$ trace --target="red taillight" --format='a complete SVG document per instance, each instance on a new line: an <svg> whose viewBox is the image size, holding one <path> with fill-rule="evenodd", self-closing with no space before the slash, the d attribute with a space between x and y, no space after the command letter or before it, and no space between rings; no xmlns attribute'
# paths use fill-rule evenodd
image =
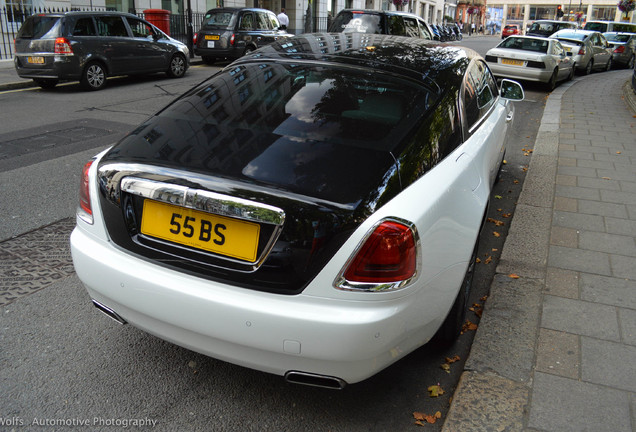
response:
<svg viewBox="0 0 636 432"><path fill-rule="evenodd" d="M67 39L62 37L58 37L55 41L54 50L55 54L72 54L73 52L70 43L71 42Z"/></svg>
<svg viewBox="0 0 636 432"><path fill-rule="evenodd" d="M79 193L80 197L80 201L79 205L81 210L85 213L85 215L92 218L92 209L90 197L89 180L89 170L93 162L92 160L85 164L82 170L82 173Z"/></svg>
<svg viewBox="0 0 636 432"><path fill-rule="evenodd" d="M617 53L623 53L625 50L625 46L621 45L622 46L619 46L612 52Z"/></svg>
<svg viewBox="0 0 636 432"><path fill-rule="evenodd" d="M197 45L198 35L196 32L193 37L193 45L195 46Z"/></svg>
<svg viewBox="0 0 636 432"><path fill-rule="evenodd" d="M583 47L582 46L579 50L578 55L585 55L585 48Z"/></svg>
<svg viewBox="0 0 636 432"><path fill-rule="evenodd" d="M235 41L235 34L232 34L230 38L229 43L230 45L234 45Z"/></svg>
<svg viewBox="0 0 636 432"><path fill-rule="evenodd" d="M376 283L397 282L407 280L416 274L416 243L413 231L406 225L393 221L387 220L380 224L367 239L347 268L343 276L348 282Z"/></svg>

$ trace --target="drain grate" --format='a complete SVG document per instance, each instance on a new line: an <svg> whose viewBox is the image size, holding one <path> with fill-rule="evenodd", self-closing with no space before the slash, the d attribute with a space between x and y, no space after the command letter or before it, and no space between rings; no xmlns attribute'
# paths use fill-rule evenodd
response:
<svg viewBox="0 0 636 432"><path fill-rule="evenodd" d="M53 224L0 243L0 305L6 305L21 297L28 295L45 288L56 281L74 274L69 243L69 237L75 225L75 218L67 218Z"/></svg>

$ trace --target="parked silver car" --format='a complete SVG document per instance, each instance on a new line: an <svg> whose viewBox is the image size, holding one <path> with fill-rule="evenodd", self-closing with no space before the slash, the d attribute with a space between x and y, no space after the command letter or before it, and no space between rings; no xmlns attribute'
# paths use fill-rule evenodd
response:
<svg viewBox="0 0 636 432"><path fill-rule="evenodd" d="M606 32L604 36L613 48L612 59L614 66L620 65L629 69L633 68L634 66L636 55L636 34L632 33Z"/></svg>
<svg viewBox="0 0 636 432"><path fill-rule="evenodd" d="M602 33L594 31L582 30L565 29L554 33L551 37L559 40L562 44L564 48L572 58L576 65L577 70L582 72L587 75L594 70L610 70L612 65L612 49Z"/></svg>
<svg viewBox="0 0 636 432"><path fill-rule="evenodd" d="M542 37L520 36L509 36L498 45L487 52L485 58L493 74L497 76L521 80L536 81L546 83L550 90L554 89L558 81L572 78L574 74L574 63L558 40Z"/></svg>

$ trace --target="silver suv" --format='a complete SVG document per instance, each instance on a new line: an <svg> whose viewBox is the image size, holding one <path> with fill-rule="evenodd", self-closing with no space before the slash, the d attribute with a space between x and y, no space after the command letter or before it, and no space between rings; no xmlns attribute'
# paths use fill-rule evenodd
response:
<svg viewBox="0 0 636 432"><path fill-rule="evenodd" d="M14 60L17 72L20 77L33 79L42 88L52 88L61 80L79 80L83 87L89 90L98 90L103 88L109 75L125 75L160 72L166 72L169 77L183 77L189 65L189 51L186 45L171 38L151 24L132 14L113 12L68 12L66 13L38 14L28 17L20 29L15 40L16 52Z"/></svg>

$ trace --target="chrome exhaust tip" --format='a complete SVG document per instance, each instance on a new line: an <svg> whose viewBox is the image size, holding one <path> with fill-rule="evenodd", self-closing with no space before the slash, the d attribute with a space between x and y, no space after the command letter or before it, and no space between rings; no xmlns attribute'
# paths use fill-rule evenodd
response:
<svg viewBox="0 0 636 432"><path fill-rule="evenodd" d="M128 323L125 320L114 311L110 308L93 299L92 300L92 301L95 307L110 318L123 325Z"/></svg>
<svg viewBox="0 0 636 432"><path fill-rule="evenodd" d="M344 388L347 383L343 380L336 377L323 375L312 373L297 371L287 371L284 377L286 381L290 383L307 385L317 387L340 390Z"/></svg>

